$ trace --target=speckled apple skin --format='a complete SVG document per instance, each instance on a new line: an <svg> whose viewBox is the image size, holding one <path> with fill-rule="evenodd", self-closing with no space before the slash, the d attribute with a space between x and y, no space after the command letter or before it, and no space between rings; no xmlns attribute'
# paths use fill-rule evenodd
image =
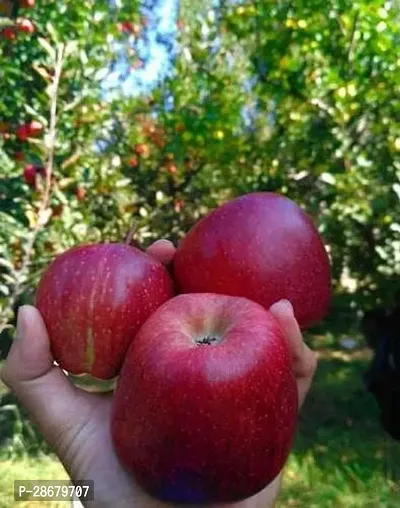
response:
<svg viewBox="0 0 400 508"><path fill-rule="evenodd" d="M179 245L173 263L174 276L179 293L210 292L250 298L267 308L280 299L288 299L293 305L296 317L301 327L306 328L320 321L327 312L331 297L331 283L329 259L322 241L312 221L292 200L274 193L262 192L248 194L235 199L214 210L192 228Z"/></svg>
<svg viewBox="0 0 400 508"><path fill-rule="evenodd" d="M122 244L93 244L73 248L58 256L50 265L43 275L36 294L36 305L44 320L50 337L52 351L56 360L62 368L73 374L85 373L100 379L111 379L119 373L126 352L130 343L145 320L162 304L173 296L173 282L163 265L139 249Z"/></svg>
<svg viewBox="0 0 400 508"><path fill-rule="evenodd" d="M175 503L194 503L229 502L241 500L259 492L277 476L287 459L293 440L297 423L298 396L287 343L274 316L258 304L243 298L208 294L189 294L178 296L164 304L146 321L128 351L113 399L111 430L116 452L125 468L130 471L142 487L156 498ZM216 332L222 339L218 345L197 345L193 339L204 332L210 336Z"/></svg>

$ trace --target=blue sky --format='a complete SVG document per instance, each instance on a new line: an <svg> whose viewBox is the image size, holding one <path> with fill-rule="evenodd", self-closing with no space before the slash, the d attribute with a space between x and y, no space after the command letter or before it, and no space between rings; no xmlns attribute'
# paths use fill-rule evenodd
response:
<svg viewBox="0 0 400 508"><path fill-rule="evenodd" d="M157 38L164 35L172 41L176 33L176 22L178 11L178 0L160 0L156 8L149 12L143 12L148 22L144 40L136 41L135 46L138 55L144 57L146 64L143 69L131 70L128 62L123 56L124 49L123 46L117 46L117 51L121 51L121 56L118 60L117 64L107 79L103 86L106 94L111 95L122 93L125 95L137 95L149 89L160 79L166 76L169 70L170 57L169 50L166 45L157 41Z"/></svg>

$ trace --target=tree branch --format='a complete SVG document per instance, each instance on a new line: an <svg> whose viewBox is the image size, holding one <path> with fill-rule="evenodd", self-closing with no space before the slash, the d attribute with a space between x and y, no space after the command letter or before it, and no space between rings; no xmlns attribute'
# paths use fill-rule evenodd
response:
<svg viewBox="0 0 400 508"><path fill-rule="evenodd" d="M55 70L50 101L50 120L48 132L45 141L46 157L47 161L45 186L42 199L40 204L36 223L30 233L27 242L24 255L20 269L15 272L15 284L8 302L9 308L13 308L23 290L27 274L30 264L36 240L40 232L48 222L51 215L51 211L49 207L52 187L52 178L54 163L54 157L56 141L57 112L58 96L60 79L64 60L65 44L60 44L57 49L56 55ZM6 309L0 317L0 333L8 327L8 313Z"/></svg>
<svg viewBox="0 0 400 508"><path fill-rule="evenodd" d="M348 49L347 54L347 61L350 65L350 72L352 69L352 63L354 58L355 40L356 42L355 36L359 19L359 12L356 12L354 18L351 32Z"/></svg>

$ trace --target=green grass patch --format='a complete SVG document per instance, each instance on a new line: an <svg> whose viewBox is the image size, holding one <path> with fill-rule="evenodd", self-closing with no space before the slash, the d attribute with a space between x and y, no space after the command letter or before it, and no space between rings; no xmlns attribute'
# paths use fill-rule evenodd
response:
<svg viewBox="0 0 400 508"><path fill-rule="evenodd" d="M68 480L68 475L62 465L57 458L51 455L40 455L36 457L20 457L16 459L4 459L0 461L0 508L66 508L70 505L66 502L26 501L14 501L14 480Z"/></svg>
<svg viewBox="0 0 400 508"><path fill-rule="evenodd" d="M384 433L379 422L379 413L373 398L364 388L362 381L362 375L367 366L370 356L368 350L358 349L350 353L328 347L321 348L319 340L314 338L312 345L320 351L319 364L312 388L300 415L299 428L294 448L286 468L285 479L278 506L332 508L340 507L353 508L396 508L400 506L400 445Z"/></svg>

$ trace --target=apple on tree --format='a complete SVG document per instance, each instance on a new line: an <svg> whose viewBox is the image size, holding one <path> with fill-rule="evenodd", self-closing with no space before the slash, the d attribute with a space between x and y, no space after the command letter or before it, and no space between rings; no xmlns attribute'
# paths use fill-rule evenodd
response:
<svg viewBox="0 0 400 508"><path fill-rule="evenodd" d="M27 141L31 137L36 137L41 135L43 128L42 124L37 121L32 121L21 125L17 128L16 133L17 138L21 141Z"/></svg>
<svg viewBox="0 0 400 508"><path fill-rule="evenodd" d="M140 32L140 27L134 23L129 21L124 21L117 24L117 26L118 30L122 33L128 34L132 34L136 36L139 36Z"/></svg>
<svg viewBox="0 0 400 508"><path fill-rule="evenodd" d="M4 39L11 41L14 41L16 38L16 32L14 28L10 27L5 27L1 32L2 35Z"/></svg>
<svg viewBox="0 0 400 508"><path fill-rule="evenodd" d="M30 186L34 188L36 188L37 171L35 165L31 164L27 164L24 168L23 176L26 183Z"/></svg>
<svg viewBox="0 0 400 508"><path fill-rule="evenodd" d="M28 19L24 18L19 20L18 19L17 26L19 31L26 33L30 33L30 34L35 32L35 27L33 23Z"/></svg>
<svg viewBox="0 0 400 508"><path fill-rule="evenodd" d="M195 224L179 245L173 263L173 271L179 293L209 292L250 298L268 308L274 303L282 299L288 299L292 304L298 321L303 329L318 322L327 313L331 295L330 262L323 243L313 222L299 206L284 196L267 192L256 192L239 197L223 205Z"/></svg>
<svg viewBox="0 0 400 508"><path fill-rule="evenodd" d="M172 175L173 175L177 174L178 170L177 166L173 163L169 163L167 166L167 172Z"/></svg>
<svg viewBox="0 0 400 508"><path fill-rule="evenodd" d="M78 200L79 201L83 201L85 198L87 193L86 189L81 186L78 186L75 190L75 194Z"/></svg>
<svg viewBox="0 0 400 508"><path fill-rule="evenodd" d="M20 0L19 5L20 3L20 7L25 8L31 8L35 6L35 0Z"/></svg>
<svg viewBox="0 0 400 508"><path fill-rule="evenodd" d="M119 372L128 346L145 320L163 303L173 296L173 283L165 267L155 259L137 248L122 244L92 244L73 248L56 257L44 273L39 284L36 297L36 305L42 315L48 331L54 356L62 368L72 374L78 375L85 374L95 378L105 380L114 378Z"/></svg>
<svg viewBox="0 0 400 508"><path fill-rule="evenodd" d="M133 168L138 166L139 165L139 161L138 157L134 156L133 156L129 158L128 163L129 167Z"/></svg>
<svg viewBox="0 0 400 508"><path fill-rule="evenodd" d="M150 153L148 145L141 143L139 143L135 145L134 150L138 156L148 157L149 153Z"/></svg>
<svg viewBox="0 0 400 508"><path fill-rule="evenodd" d="M298 405L297 389L287 342L275 317L260 305L245 298L202 293L179 295L161 306L145 323L129 347L113 399L111 429L114 446L122 463L145 490L155 497L172 503L225 503L238 501L258 493L277 476L287 459L295 434Z"/></svg>

